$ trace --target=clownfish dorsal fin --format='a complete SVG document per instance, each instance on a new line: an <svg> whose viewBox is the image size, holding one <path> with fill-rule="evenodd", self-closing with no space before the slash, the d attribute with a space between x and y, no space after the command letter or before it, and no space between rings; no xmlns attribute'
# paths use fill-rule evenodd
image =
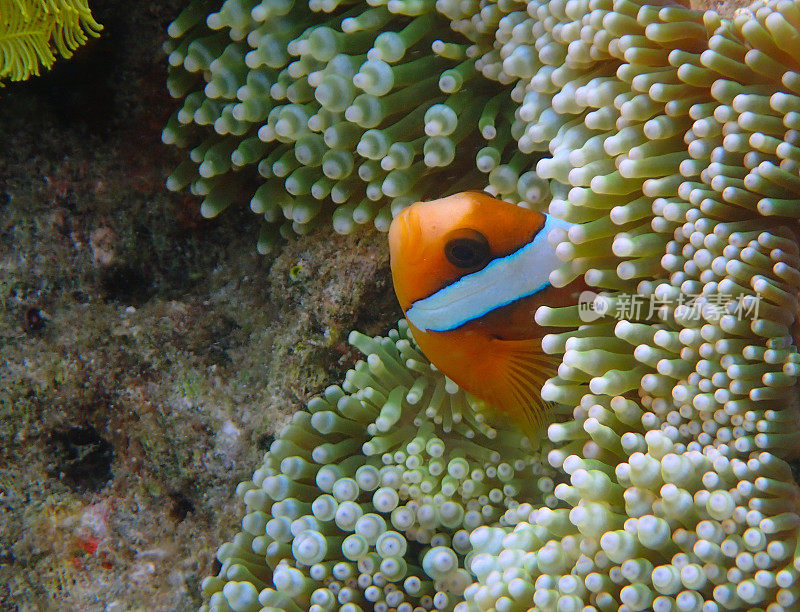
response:
<svg viewBox="0 0 800 612"><path fill-rule="evenodd" d="M545 382L556 374L560 358L543 353L540 338L516 340L506 340L495 338L492 342L495 376L484 379L481 386L486 389L486 397L491 405L515 419L530 437L540 435L543 427L547 425L553 410L553 405L541 398L541 389Z"/></svg>

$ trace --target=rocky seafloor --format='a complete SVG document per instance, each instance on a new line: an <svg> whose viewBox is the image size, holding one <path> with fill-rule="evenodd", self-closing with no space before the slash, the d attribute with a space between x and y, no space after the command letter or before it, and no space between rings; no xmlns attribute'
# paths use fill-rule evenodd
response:
<svg viewBox="0 0 800 612"><path fill-rule="evenodd" d="M0 610L191 610L200 605L199 581L213 570L215 548L236 528L241 512L233 490L250 473L285 418L351 366L356 357L345 340L351 328L382 334L397 321L383 236L371 231L342 238L326 227L265 257L254 251L257 226L248 214L227 214L214 223L199 218L197 199L167 192L163 183L179 156L159 141L163 124L176 105L165 92L164 30L183 3L174 1L154 3L93 2L94 15L105 25L104 34L41 78L5 87L0 99Z"/></svg>

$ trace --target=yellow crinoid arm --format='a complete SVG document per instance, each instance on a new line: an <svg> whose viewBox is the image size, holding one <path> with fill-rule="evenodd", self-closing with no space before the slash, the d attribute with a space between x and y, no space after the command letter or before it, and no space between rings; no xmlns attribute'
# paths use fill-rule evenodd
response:
<svg viewBox="0 0 800 612"><path fill-rule="evenodd" d="M0 0L0 87L4 79L15 81L24 80L33 75L39 75L41 67L50 68L56 59L56 52L64 58L70 58L73 52L91 36L98 36L102 26L93 19L87 0Z"/></svg>

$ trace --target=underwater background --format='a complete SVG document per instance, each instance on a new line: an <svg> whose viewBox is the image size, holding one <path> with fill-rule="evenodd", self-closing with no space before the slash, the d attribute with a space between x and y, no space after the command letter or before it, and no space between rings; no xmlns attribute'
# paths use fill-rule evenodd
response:
<svg viewBox="0 0 800 612"><path fill-rule="evenodd" d="M0 609L198 609L202 579L219 571L215 550L235 533L244 510L233 489L250 476L288 416L345 374L362 355L347 342L350 330L385 336L401 315L392 292L385 235L369 228L343 237L325 223L297 241L292 239L265 255L256 253L253 215L238 204L211 221L200 217L197 197L164 189L165 178L185 159L185 152L161 144L162 129L178 106L166 91L165 31L186 3L170 2L127 4L97 1L90 8L105 30L68 60L59 60L50 73L0 89L0 494ZM726 3L713 7L729 17L736 6Z"/></svg>
<svg viewBox="0 0 800 612"><path fill-rule="evenodd" d="M169 192L163 185L182 153L161 143L161 129L177 105L166 92L166 28L184 6L182 2L119 3L92 2L93 15L105 28L70 60L58 60L52 70L23 83L6 83L0 101L0 609L191 610L201 605L199 581L212 570L214 552L240 522L241 504L233 495L237 483L250 475L283 418L344 373L357 358L346 337L354 327L373 334L386 332L401 315L392 291L385 235L373 231L342 237L326 227L265 257L255 252L253 215L239 208L211 222L199 216L197 198ZM39 310L44 325L29 323Z"/></svg>

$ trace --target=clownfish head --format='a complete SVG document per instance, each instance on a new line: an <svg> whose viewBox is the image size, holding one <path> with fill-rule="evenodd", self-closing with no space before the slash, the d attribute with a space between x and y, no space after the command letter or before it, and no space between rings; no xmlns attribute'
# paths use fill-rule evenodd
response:
<svg viewBox="0 0 800 612"><path fill-rule="evenodd" d="M395 291L404 313L416 301L424 299L465 276L483 269L493 261L508 256L533 240L544 227L547 219L546 215L498 200L482 192L464 192L436 200L416 203L403 210L392 222L389 232L390 258Z"/></svg>

